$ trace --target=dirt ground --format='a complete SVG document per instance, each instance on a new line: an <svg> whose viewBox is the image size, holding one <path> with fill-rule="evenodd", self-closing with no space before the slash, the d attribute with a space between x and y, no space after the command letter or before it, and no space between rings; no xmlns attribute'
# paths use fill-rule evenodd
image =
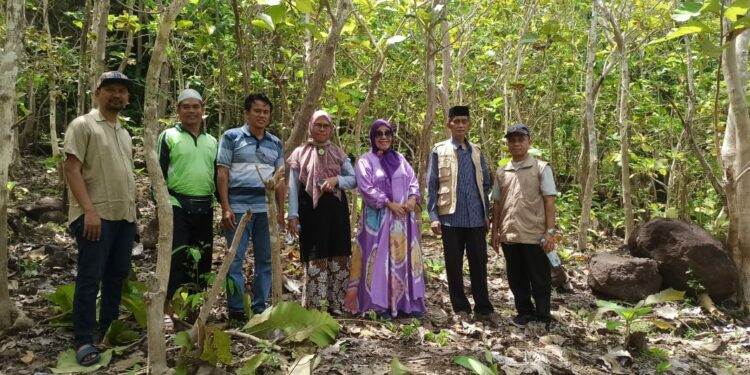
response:
<svg viewBox="0 0 750 375"><path fill-rule="evenodd" d="M364 317L346 317L339 319L341 327L336 343L318 351L316 374L384 374L394 372L394 358L412 374L471 373L452 361L459 355L473 356L490 366L494 363L499 374L722 374L750 374L750 327L731 306L720 307L720 315L710 316L694 304L683 301L663 304L638 322L645 331L645 351L625 351L623 328L611 331L602 320L588 321L596 309L596 299L587 287L586 263L591 253L572 253L564 263L568 278L567 284L553 292L553 316L555 320L550 333L536 324L520 330L509 323L514 314L513 298L506 284L503 258L491 250L488 268L491 299L503 322L497 327L475 321L454 321L449 304L440 240L426 233L423 238L429 315L417 322L402 317L391 322L377 321ZM11 301L34 321L33 327L13 335L0 335L0 375L31 374L49 374L57 362L58 355L73 344L70 328L51 325L56 310L46 297L61 285L72 282L75 274L76 246L62 225L38 223L24 217L19 208L30 205L43 196L59 197L55 182L56 173L38 160L26 159L12 192L11 217L18 221L10 233L10 277ZM144 340L114 357L108 366L94 373L106 374L145 373L147 349ZM282 258L289 287L283 296L287 300L300 301L301 269L294 244L286 247ZM261 350L254 342L233 337L232 350L236 366L224 366L204 373L235 373L241 360ZM258 373L285 373L302 348L285 347L274 353L277 363L261 367ZM139 176L139 224L145 226L154 214L154 205L148 198L147 177ZM134 258L133 263L138 279L142 280L156 266L155 250L146 250L143 255ZM210 324L223 324L226 302L222 297L213 310ZM220 264L226 248L224 238L215 236L214 269ZM621 244L614 238L597 241L598 252L613 251ZM121 319L132 324L134 318L124 310ZM470 297L468 271L465 266L465 286ZM563 234L563 248L567 248L567 237Z"/></svg>

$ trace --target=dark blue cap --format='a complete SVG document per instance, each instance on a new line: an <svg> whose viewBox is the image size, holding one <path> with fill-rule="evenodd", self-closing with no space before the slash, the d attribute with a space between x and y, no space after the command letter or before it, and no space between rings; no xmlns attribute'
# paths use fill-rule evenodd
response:
<svg viewBox="0 0 750 375"><path fill-rule="evenodd" d="M525 125L521 124L516 124L508 128L508 129L505 135L505 138L507 138L514 134L519 134L523 135L530 136L530 132L528 128Z"/></svg>

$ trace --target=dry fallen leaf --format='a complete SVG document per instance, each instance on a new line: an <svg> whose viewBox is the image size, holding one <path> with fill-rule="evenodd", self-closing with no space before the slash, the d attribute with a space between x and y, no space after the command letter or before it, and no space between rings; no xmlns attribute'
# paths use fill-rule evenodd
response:
<svg viewBox="0 0 750 375"><path fill-rule="evenodd" d="M34 353L31 351L26 351L26 354L22 357L20 359L22 362L28 365L29 364L34 360Z"/></svg>

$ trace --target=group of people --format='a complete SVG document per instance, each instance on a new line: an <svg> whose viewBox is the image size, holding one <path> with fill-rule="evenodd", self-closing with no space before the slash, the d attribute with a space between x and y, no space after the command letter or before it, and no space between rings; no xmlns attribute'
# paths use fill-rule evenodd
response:
<svg viewBox="0 0 750 375"><path fill-rule="evenodd" d="M308 139L285 160L282 140L267 131L274 104L263 94L251 94L244 100L244 125L226 131L218 141L204 130L204 102L199 92L188 88L179 94L176 105L178 124L163 131L157 139L157 151L170 196L174 218L173 253L165 309L165 326L171 326L173 310L169 302L179 288L205 289L211 267L213 244L213 203L218 195L227 242L230 247L239 221L249 208L253 214L243 232L227 278L227 308L230 324L247 322L247 309L256 314L265 311L271 285L271 246L269 225L286 225L288 233L299 237L301 259L304 267L303 305L337 314L374 312L385 320L401 315L420 317L427 313L419 221L423 201L416 175L408 161L394 149L394 126L382 118L373 122L369 131L370 150L353 163L344 151L331 141L335 124L328 112L317 110L308 123ZM512 161L499 168L492 182L482 150L466 138L472 123L468 106L453 106L445 123L452 137L435 145L429 159L427 210L432 231L442 238L450 300L456 319L468 319L472 309L463 287L463 253L467 253L475 319L499 323L487 290L487 232L491 231L491 246L504 254L510 289L514 293L517 315L512 322L519 327L536 320L550 326L550 265L545 254L555 249L555 185L550 165L529 155L530 131L522 124L510 127L505 136ZM136 214L132 140L117 117L128 103L130 79L116 71L102 74L95 89L97 108L71 122L64 137L65 170L70 196L69 225L78 245L78 264L73 311L74 343L79 364L92 365L101 359L94 340L96 328L96 296L101 291L98 332L103 335L118 316L122 285L130 269ZM288 165L288 185L276 188L276 218L268 218L264 183L283 165ZM346 190L358 189L363 207L356 240L352 241ZM246 302L243 263L251 240L255 265L251 301ZM288 191L288 213L284 216L284 203Z"/></svg>

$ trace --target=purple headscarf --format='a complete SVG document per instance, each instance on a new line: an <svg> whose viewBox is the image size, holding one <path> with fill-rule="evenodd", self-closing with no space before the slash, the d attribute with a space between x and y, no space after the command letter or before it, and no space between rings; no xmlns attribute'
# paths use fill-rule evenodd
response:
<svg viewBox="0 0 750 375"><path fill-rule="evenodd" d="M400 165L401 161L397 152L393 150L393 143L392 141L391 146L387 151L382 151L377 148L375 141L375 133L380 127L385 126L393 132L394 130L392 125L387 121L383 119L379 119L372 123L370 130L369 135L372 152L378 155L381 165L385 171L389 179L389 181Z"/></svg>

